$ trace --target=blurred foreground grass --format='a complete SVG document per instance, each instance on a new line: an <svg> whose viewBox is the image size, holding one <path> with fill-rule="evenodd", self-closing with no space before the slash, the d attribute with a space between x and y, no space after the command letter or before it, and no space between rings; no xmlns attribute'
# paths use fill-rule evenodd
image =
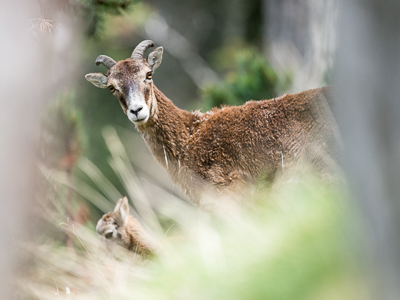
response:
<svg viewBox="0 0 400 300"><path fill-rule="evenodd" d="M255 192L249 195L241 209L225 208L212 214L202 212L196 207L177 198L161 188L154 187L160 200L156 205L145 198L150 189L144 189L115 130L111 128L104 131L104 136L111 153L110 163L125 186L136 210L134 214L162 245L158 252L157 257L149 261L143 261L140 257L117 246L108 248L100 242L94 230L95 224L84 226L64 219L61 209L44 205L43 217L59 231L64 231L73 241L73 247L68 247L54 237L48 236L33 244L25 245L26 250L34 257L34 262L18 283L23 299L178 299L220 299L247 299L312 299L368 299L366 280L356 270L357 261L351 246L352 229L357 223L348 206L343 193L338 191L342 184L325 184L309 174L295 174L279 184L279 189ZM88 160L82 159L79 164L92 180L101 185L105 196L88 191L83 183L76 179L71 183L63 179L65 174L42 167L42 171L53 185L67 185L88 198L103 211L111 210L119 194ZM159 220L169 220L160 225Z"/></svg>

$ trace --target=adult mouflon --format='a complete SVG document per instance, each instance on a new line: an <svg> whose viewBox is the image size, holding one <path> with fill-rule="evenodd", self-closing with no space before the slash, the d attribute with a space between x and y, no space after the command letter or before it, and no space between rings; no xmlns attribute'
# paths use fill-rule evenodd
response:
<svg viewBox="0 0 400 300"><path fill-rule="evenodd" d="M93 73L85 75L86 79L99 88L107 88L119 101L123 110L130 120L135 124L156 160L166 169L173 182L179 185L182 189L195 203L200 204L202 192L209 186L214 190L220 192L236 192L237 188L259 179L271 182L277 173L289 170L300 158L319 170L327 170L335 151L335 141L337 137L337 130L328 105L332 97L331 87L310 90L292 95L287 95L269 100L249 101L240 106L216 108L204 113L197 111L191 112L180 109L157 88L153 81L153 74L162 61L163 47L158 47L144 59L144 54L147 49L154 46L153 41L145 40L135 48L130 58L117 62L105 55L100 55L96 60L97 65L102 64L108 68L107 74Z"/></svg>

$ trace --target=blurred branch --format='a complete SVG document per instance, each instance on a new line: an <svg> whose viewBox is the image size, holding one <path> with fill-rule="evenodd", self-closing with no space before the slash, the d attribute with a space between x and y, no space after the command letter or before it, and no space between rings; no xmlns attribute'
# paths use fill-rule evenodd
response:
<svg viewBox="0 0 400 300"><path fill-rule="evenodd" d="M219 80L218 75L209 67L207 63L197 52L191 45L189 41L185 37L168 25L165 19L157 13L153 13L148 20L145 27L146 34L155 42L164 46L167 51L174 57L179 60L186 73L191 77L193 81L199 88L203 88L208 84L216 82Z"/></svg>
<svg viewBox="0 0 400 300"><path fill-rule="evenodd" d="M42 36L44 36L53 32L53 22L55 21L48 19L44 19L43 17L39 17L39 18L32 19L30 20L31 24L31 28L29 28L29 31L32 32L35 37L37 37L38 36L37 31L39 31Z"/></svg>

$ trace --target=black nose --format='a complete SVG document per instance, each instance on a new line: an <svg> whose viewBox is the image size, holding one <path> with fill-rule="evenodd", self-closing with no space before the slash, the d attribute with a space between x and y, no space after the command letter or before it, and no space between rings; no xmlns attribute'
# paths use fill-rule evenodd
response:
<svg viewBox="0 0 400 300"><path fill-rule="evenodd" d="M136 110L132 109L129 111L137 116L137 114L141 111L143 107L138 107Z"/></svg>
<svg viewBox="0 0 400 300"><path fill-rule="evenodd" d="M112 232L107 232L109 233L105 234L105 237L108 239L112 238L113 234Z"/></svg>

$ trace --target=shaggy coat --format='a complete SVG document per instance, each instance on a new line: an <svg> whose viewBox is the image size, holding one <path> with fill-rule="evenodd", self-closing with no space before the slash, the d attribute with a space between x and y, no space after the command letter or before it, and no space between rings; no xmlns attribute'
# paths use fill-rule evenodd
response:
<svg viewBox="0 0 400 300"><path fill-rule="evenodd" d="M147 123L137 126L154 157L167 171L173 182L179 185L192 200L198 203L207 182L220 191L240 187L247 183L260 179L271 182L278 172L290 167L296 159L301 157L312 164L317 170L326 171L326 154L334 155L335 127L327 101L331 99L331 89L327 87L307 91L293 95L287 95L270 100L250 101L241 106L224 107L204 113L198 111L190 112L178 108L161 92L154 85L154 95L157 103L155 111Z"/></svg>

